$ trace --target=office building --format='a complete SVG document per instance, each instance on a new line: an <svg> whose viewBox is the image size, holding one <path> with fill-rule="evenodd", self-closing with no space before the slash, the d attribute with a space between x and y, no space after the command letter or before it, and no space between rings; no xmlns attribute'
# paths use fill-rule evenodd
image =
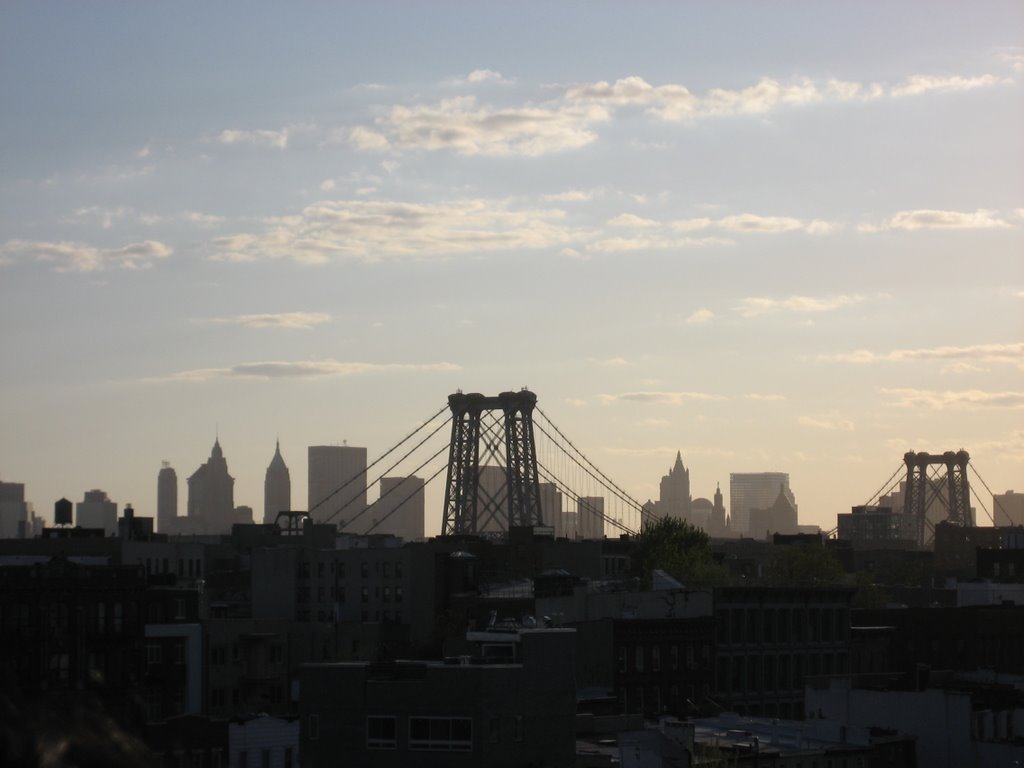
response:
<svg viewBox="0 0 1024 768"><path fill-rule="evenodd" d="M344 446L309 446L308 451L308 513L316 522L330 522L343 528L346 521L363 512L367 504L367 448Z"/></svg>
<svg viewBox="0 0 1024 768"><path fill-rule="evenodd" d="M576 525L576 539L603 539L605 531L604 519L605 511L605 499L601 497L578 497L577 502Z"/></svg>
<svg viewBox="0 0 1024 768"><path fill-rule="evenodd" d="M209 459L188 478L188 492L187 525L189 534L221 534L230 533L234 518L233 488L235 479L228 473L227 463L217 439L214 445Z"/></svg>
<svg viewBox="0 0 1024 768"><path fill-rule="evenodd" d="M32 505L24 500L24 483L0 482L0 538L27 538L33 536L34 513Z"/></svg>
<svg viewBox="0 0 1024 768"><path fill-rule="evenodd" d="M789 486L789 474L780 472L763 472L759 473L730 473L730 509L732 530L741 533L753 533L761 536L764 531L754 531L750 525L751 510L759 509L763 510L771 508L777 500L781 488L784 495L795 511L798 507Z"/></svg>
<svg viewBox="0 0 1024 768"><path fill-rule="evenodd" d="M423 478L412 477L386 477L381 479L379 499L358 522L356 530L368 533L395 535L407 541L420 540L425 537L424 515L425 509Z"/></svg>
<svg viewBox="0 0 1024 768"><path fill-rule="evenodd" d="M158 475L157 502L157 525L159 533L172 533L177 520L178 512L178 497L177 476L175 470L165 460Z"/></svg>
<svg viewBox="0 0 1024 768"><path fill-rule="evenodd" d="M76 525L81 528L104 529L104 536L117 536L117 504L109 499L107 493L101 490L96 489L85 492L83 501L76 504Z"/></svg>
<svg viewBox="0 0 1024 768"><path fill-rule="evenodd" d="M279 441L277 441L274 456L266 471L264 490L264 523L274 523L279 512L291 510L291 486L289 470L281 455Z"/></svg>
<svg viewBox="0 0 1024 768"><path fill-rule="evenodd" d="M993 501L992 510L996 526L1024 526L1024 493L1016 493L1012 490L1008 490L1005 494L993 494Z"/></svg>

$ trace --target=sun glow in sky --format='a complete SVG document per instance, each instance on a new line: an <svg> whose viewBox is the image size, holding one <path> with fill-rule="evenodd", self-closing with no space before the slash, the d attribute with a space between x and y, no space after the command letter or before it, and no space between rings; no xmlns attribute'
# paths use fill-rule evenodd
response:
<svg viewBox="0 0 1024 768"><path fill-rule="evenodd" d="M155 514L156 474L165 458L177 469L183 514L186 476L207 458L217 431L235 481L235 499L262 514L263 475L278 437L292 476L294 506L305 505L306 445L347 442L378 456L460 389L490 394L529 385L546 413L610 476L641 500L657 496L658 482L681 449L695 496L709 496L734 472L789 471L803 522L834 528L836 514L867 501L910 451L966 450L993 491L1024 490L1024 11L1020 3L531 3L165 4L8 2L0 17L0 479L25 483L27 498L49 517L54 500L97 487L143 514ZM441 504L428 496L428 530L438 532Z"/></svg>

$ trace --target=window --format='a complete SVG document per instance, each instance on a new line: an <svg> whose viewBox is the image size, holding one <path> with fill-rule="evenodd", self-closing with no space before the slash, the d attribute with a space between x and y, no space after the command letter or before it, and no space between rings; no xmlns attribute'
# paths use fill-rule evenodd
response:
<svg viewBox="0 0 1024 768"><path fill-rule="evenodd" d="M401 578L403 575L403 566L402 562L398 561L394 563L395 569L394 573L396 578Z"/></svg>
<svg viewBox="0 0 1024 768"><path fill-rule="evenodd" d="M660 655L660 646L656 645L651 648L652 666L652 672L661 672Z"/></svg>
<svg viewBox="0 0 1024 768"><path fill-rule="evenodd" d="M284 751L284 768L294 768L293 747L286 747Z"/></svg>
<svg viewBox="0 0 1024 768"><path fill-rule="evenodd" d="M175 664L184 664L184 640L180 640L175 643L174 650L174 660Z"/></svg>
<svg viewBox="0 0 1024 768"><path fill-rule="evenodd" d="M365 579L369 577L369 563L363 560L360 564L361 577Z"/></svg>
<svg viewBox="0 0 1024 768"><path fill-rule="evenodd" d="M162 656L161 652L162 650L159 644L148 644L146 647L146 661L147 665L157 665L161 663Z"/></svg>
<svg viewBox="0 0 1024 768"><path fill-rule="evenodd" d="M319 719L317 714L309 714L307 720L307 735L310 740L315 740L319 738Z"/></svg>
<svg viewBox="0 0 1024 768"><path fill-rule="evenodd" d="M679 664L679 649L678 645L671 645L670 648L670 667L672 671L677 671Z"/></svg>
<svg viewBox="0 0 1024 768"><path fill-rule="evenodd" d="M618 672L623 673L627 671L626 652L625 648L619 647L617 650L617 666Z"/></svg>
<svg viewBox="0 0 1024 768"><path fill-rule="evenodd" d="M114 632L119 633L122 631L123 625L123 604L115 601L113 610Z"/></svg>
<svg viewBox="0 0 1024 768"><path fill-rule="evenodd" d="M638 672L643 672L644 668L644 649L642 645L638 645L635 649L635 670Z"/></svg>
<svg viewBox="0 0 1024 768"><path fill-rule="evenodd" d="M488 727L489 741L492 743L500 743L500 719L497 717L491 717L488 722Z"/></svg>
<svg viewBox="0 0 1024 768"><path fill-rule="evenodd" d="M522 715L518 715L514 717L514 740L521 743L524 739L524 719Z"/></svg>
<svg viewBox="0 0 1024 768"><path fill-rule="evenodd" d="M467 717L409 717L409 750L446 751L472 751L472 719Z"/></svg>
<svg viewBox="0 0 1024 768"><path fill-rule="evenodd" d="M248 756L247 751L243 750L238 753L238 768L247 768L248 764Z"/></svg>
<svg viewBox="0 0 1024 768"><path fill-rule="evenodd" d="M369 603L369 591L368 587L362 587L361 592L361 603Z"/></svg>
<svg viewBox="0 0 1024 768"><path fill-rule="evenodd" d="M402 602L403 596L403 588L400 586L395 586L395 602Z"/></svg>
<svg viewBox="0 0 1024 768"><path fill-rule="evenodd" d="M385 586L383 592L383 598L384 602L391 602L391 586Z"/></svg>
<svg viewBox="0 0 1024 768"><path fill-rule="evenodd" d="M390 563L385 561L382 565L383 569L383 577L388 578L390 577Z"/></svg>
<svg viewBox="0 0 1024 768"><path fill-rule="evenodd" d="M175 599L175 619L185 619L185 599Z"/></svg>
<svg viewBox="0 0 1024 768"><path fill-rule="evenodd" d="M392 716L367 716L367 749L397 749L397 729L396 718Z"/></svg>
<svg viewBox="0 0 1024 768"><path fill-rule="evenodd" d="M270 768L270 758L271 754L269 748L263 748L261 755L261 768Z"/></svg>

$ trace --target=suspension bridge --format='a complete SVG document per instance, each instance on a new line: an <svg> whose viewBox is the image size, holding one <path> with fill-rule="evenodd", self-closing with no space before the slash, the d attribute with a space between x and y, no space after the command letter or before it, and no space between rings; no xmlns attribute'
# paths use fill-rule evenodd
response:
<svg viewBox="0 0 1024 768"><path fill-rule="evenodd" d="M362 534L377 533L388 519L405 509L430 484L445 474L441 535L503 535L513 526L528 526L570 538L601 538L606 535L637 534L654 515L597 466L537 405L537 395L525 389L492 396L459 391L449 396L447 404L426 419L388 450L309 509L306 513L318 523L334 523L343 531ZM994 526L1014 523L972 463L966 450L937 454L906 452L900 465L863 506L889 507L893 513L912 516L918 530L918 544L930 545L937 524L946 521L965 528L976 525L972 497ZM345 491L354 485L382 488L378 499L366 506L360 501L365 495ZM969 481L971 474L995 500L992 512ZM420 483L380 482L397 474L401 478L424 478ZM839 530L834 528L827 534L833 538Z"/></svg>
<svg viewBox="0 0 1024 768"><path fill-rule="evenodd" d="M637 534L650 513L585 455L538 406L536 394L525 389L492 396L458 392L449 396L448 403L367 466L366 471L350 478L306 512L316 522L337 524L342 531L373 534L434 481L446 474L442 535L500 535L513 526L530 526L571 538L599 538L620 533ZM359 495L345 492L356 483L371 487L396 474L424 478L423 486L415 485L411 493L404 484L391 483L372 504L363 506L355 502Z"/></svg>

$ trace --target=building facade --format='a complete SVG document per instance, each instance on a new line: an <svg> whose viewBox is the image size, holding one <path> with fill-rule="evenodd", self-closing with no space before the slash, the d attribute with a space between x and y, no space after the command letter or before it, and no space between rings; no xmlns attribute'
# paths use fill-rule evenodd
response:
<svg viewBox="0 0 1024 768"><path fill-rule="evenodd" d="M755 509L766 509L772 506L778 497L781 487L785 496L794 509L798 509L795 498L789 486L789 474L780 472L763 472L759 473L730 473L730 522L732 530L739 533L761 533L750 528L750 512Z"/></svg>
<svg viewBox="0 0 1024 768"><path fill-rule="evenodd" d="M274 523L279 512L291 510L291 491L290 472L281 455L279 441L277 441L275 453L266 471L264 489L264 523Z"/></svg>
<svg viewBox="0 0 1024 768"><path fill-rule="evenodd" d="M344 529L345 522L364 511L367 504L367 448L343 445L339 446L309 446L308 451L308 486L307 509L311 517L317 522L332 522Z"/></svg>
<svg viewBox="0 0 1024 768"><path fill-rule="evenodd" d="M188 478L188 507L187 512L189 532L199 534L220 534L229 533L234 520L234 510L233 495L234 479L228 472L227 463L217 439L213 447L209 459Z"/></svg>
<svg viewBox="0 0 1024 768"><path fill-rule="evenodd" d="M81 528L87 528L104 529L104 536L117 536L117 504L109 499L108 495L102 490L95 489L86 492L82 501L76 504L76 525Z"/></svg>
<svg viewBox="0 0 1024 768"><path fill-rule="evenodd" d="M163 462L158 474L157 487L157 528L160 533L172 533L177 522L178 512L178 495L177 476L175 471L168 462Z"/></svg>

